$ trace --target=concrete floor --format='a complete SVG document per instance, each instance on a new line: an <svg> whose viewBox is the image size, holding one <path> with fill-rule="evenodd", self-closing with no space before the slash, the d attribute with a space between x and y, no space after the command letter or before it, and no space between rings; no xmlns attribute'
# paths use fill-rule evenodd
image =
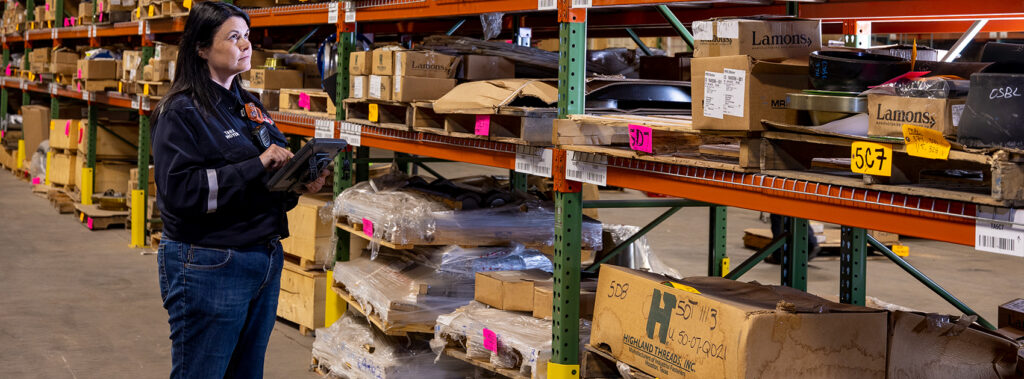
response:
<svg viewBox="0 0 1024 379"><path fill-rule="evenodd" d="M44 377L49 378L166 378L170 369L170 342L165 310L161 306L155 256L148 251L129 248L129 234L126 230L89 231L68 215L58 215L46 200L30 193L30 185L0 171L0 226L0 378ZM1024 259L975 251L969 247L911 239L909 261L994 323L998 304L1024 295L1019 275L1024 271ZM662 259L686 276L706 274L707 210L685 209L648 235L653 248ZM959 313L889 261L876 259L868 261L868 295L889 302L926 311ZM272 335L265 366L267 378L288 378L317 377L307 371L313 338L300 336L295 326L279 322ZM739 209L729 209L729 255L735 265L753 253L742 246L743 229L768 226L758 220L758 212ZM812 260L809 281L810 291L822 295L838 295L838 260ZM620 224L645 225L661 211L656 209L602 210L601 221ZM504 171L443 163L430 165L443 174L452 176L482 173L508 174ZM779 283L779 266L762 264L742 278L770 284ZM641 193L631 192L602 192L604 199L641 198Z"/></svg>

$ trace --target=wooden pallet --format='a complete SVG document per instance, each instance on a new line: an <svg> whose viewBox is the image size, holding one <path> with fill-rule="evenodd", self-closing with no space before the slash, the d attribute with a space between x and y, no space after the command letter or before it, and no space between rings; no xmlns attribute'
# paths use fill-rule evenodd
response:
<svg viewBox="0 0 1024 379"><path fill-rule="evenodd" d="M616 359L608 352L589 345L588 344L583 352L583 357L580 367L581 369L580 378L591 379L618 379L623 377L619 370L618 365L621 362ZM635 367L628 365L632 374L629 378L638 379L654 379L655 377L643 372Z"/></svg>
<svg viewBox="0 0 1024 379"><path fill-rule="evenodd" d="M892 146L892 177L884 177L854 173L850 169L851 146L854 142L870 140L862 137L846 137L772 131L763 133L760 163L763 174L848 187L871 189L907 195L920 196L998 206L1008 206L1024 202L1024 163L1024 154L999 150L992 152L971 152L959 150L950 150L948 160L936 160L909 156L900 140L871 141ZM959 170L970 175L953 176L946 175L944 170Z"/></svg>
<svg viewBox="0 0 1024 379"><path fill-rule="evenodd" d="M327 264L323 262L316 262L307 258L302 257L291 254L287 252L284 252L284 257L285 261L289 262L305 270L323 270L326 268Z"/></svg>
<svg viewBox="0 0 1024 379"><path fill-rule="evenodd" d="M412 333L421 333L432 334L434 331L434 324L421 324L399 325L392 324L381 320L377 314L373 313L368 314L349 292L344 288L339 287L339 283L334 283L332 288L343 300L347 302L349 308L361 314L380 331L387 335L396 336L406 336Z"/></svg>
<svg viewBox="0 0 1024 379"><path fill-rule="evenodd" d="M468 363L472 365L508 378L517 379L532 379L528 376L522 375L518 370L502 368L490 363L489 361L483 361L470 358L466 352L452 347L446 347L443 351L445 355Z"/></svg>
<svg viewBox="0 0 1024 379"><path fill-rule="evenodd" d="M408 103L378 100L352 99L347 99L343 102L343 106L346 112L346 121L359 124L391 129L406 131L410 129L413 116L414 107ZM370 121L371 106L375 106L377 110L377 121Z"/></svg>
<svg viewBox="0 0 1024 379"><path fill-rule="evenodd" d="M315 356L311 357L311 361L309 370L318 374L325 378L334 379L339 379L342 377L335 375L330 372L330 368L324 364Z"/></svg>
<svg viewBox="0 0 1024 379"><path fill-rule="evenodd" d="M336 108L332 100L326 92L320 89L280 89L279 101L278 105L279 111L288 113L299 114L322 118L333 118L336 113ZM308 107L300 107L300 99L308 98Z"/></svg>
<svg viewBox="0 0 1024 379"><path fill-rule="evenodd" d="M109 211L99 209L98 205L91 205L75 204L75 217L85 226L91 230L103 230L118 227L125 228L128 222L129 211Z"/></svg>
<svg viewBox="0 0 1024 379"><path fill-rule="evenodd" d="M417 246L412 244L398 244L379 239L375 239L363 232L363 224L355 222L352 223L340 222L336 224L337 227L350 233L355 236L368 241L376 241L382 246L395 250L410 250ZM418 246L429 246L429 244L421 244ZM440 246L439 244L434 246Z"/></svg>
<svg viewBox="0 0 1024 379"><path fill-rule="evenodd" d="M67 194L63 189L50 188L47 192L47 198L52 206L56 209L59 214L69 214L74 212L75 208L75 203Z"/></svg>
<svg viewBox="0 0 1024 379"><path fill-rule="evenodd" d="M134 92L142 96L146 96L157 101L169 92L171 86L171 82L157 81L145 81L139 80L134 83ZM153 106L155 106L156 102L152 102Z"/></svg>
<svg viewBox="0 0 1024 379"><path fill-rule="evenodd" d="M117 80L97 80L95 79L83 80L75 79L75 87L77 91L105 91L109 89L113 90L118 88L120 82Z"/></svg>
<svg viewBox="0 0 1024 379"><path fill-rule="evenodd" d="M445 129L445 117L433 111L433 102L414 102L412 105L412 113L410 125L412 130L422 132L441 135L449 135Z"/></svg>
<svg viewBox="0 0 1024 379"><path fill-rule="evenodd" d="M555 144L552 137L552 124L555 119L557 112L550 108L511 107L507 106L498 108L493 114L478 115L474 114L444 114L444 126L448 135L464 138L478 139L525 145L548 146ZM477 135L475 131L478 117L486 117L489 125L487 135Z"/></svg>

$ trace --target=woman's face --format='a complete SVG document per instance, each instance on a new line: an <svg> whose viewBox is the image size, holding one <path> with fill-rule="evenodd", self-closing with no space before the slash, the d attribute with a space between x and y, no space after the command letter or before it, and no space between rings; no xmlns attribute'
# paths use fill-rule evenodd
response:
<svg viewBox="0 0 1024 379"><path fill-rule="evenodd" d="M241 17L231 17L223 23L214 35L211 46L200 51L200 56L207 60L211 74L216 77L225 78L250 70L251 45L248 39L249 35L249 28Z"/></svg>

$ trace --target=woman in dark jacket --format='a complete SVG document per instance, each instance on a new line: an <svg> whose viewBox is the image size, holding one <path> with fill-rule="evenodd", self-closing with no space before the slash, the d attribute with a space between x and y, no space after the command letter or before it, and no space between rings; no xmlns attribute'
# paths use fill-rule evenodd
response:
<svg viewBox="0 0 1024 379"><path fill-rule="evenodd" d="M250 69L249 17L242 10L225 2L199 2L191 11L182 36L173 86L155 109L152 138L158 206L165 226L158 254L161 295L169 315L173 378L262 377L265 350L275 321L283 256L279 239L287 236L286 212L297 204L298 194L267 191L265 184L270 172L283 166L293 155L285 147L285 140L258 100L241 88L237 75ZM324 176L306 186L306 192L318 192L324 182Z"/></svg>

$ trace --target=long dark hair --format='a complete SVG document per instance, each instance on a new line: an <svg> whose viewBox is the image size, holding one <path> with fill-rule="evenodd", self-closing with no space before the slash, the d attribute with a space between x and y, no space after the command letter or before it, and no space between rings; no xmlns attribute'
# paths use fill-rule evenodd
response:
<svg viewBox="0 0 1024 379"><path fill-rule="evenodd" d="M214 107L218 98L217 89L218 84L212 81L207 61L198 54L200 50L212 46L214 36L223 23L232 17L241 17L248 27L250 23L250 17L239 8L229 3L218 1L201 1L192 8L188 17L181 37L175 70L174 81L167 95L162 98L155 108L154 115L158 118L166 104L174 95L182 94L189 96L205 117L215 113ZM240 79L236 75L231 86L246 98L253 98L248 92L241 90Z"/></svg>

